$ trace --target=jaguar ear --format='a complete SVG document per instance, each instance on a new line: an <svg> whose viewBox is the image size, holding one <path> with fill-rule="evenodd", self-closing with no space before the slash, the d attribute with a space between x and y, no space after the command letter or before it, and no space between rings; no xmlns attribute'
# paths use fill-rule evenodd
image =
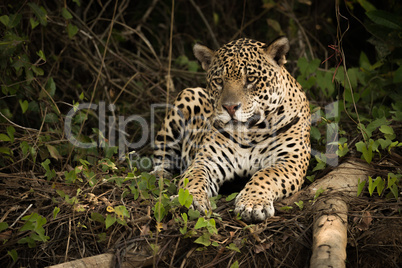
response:
<svg viewBox="0 0 402 268"><path fill-rule="evenodd" d="M289 50L290 47L288 38L284 37L279 37L279 38L273 41L266 49L267 53L271 58L275 60L275 61L280 67L284 65L286 62L286 58L285 56Z"/></svg>
<svg viewBox="0 0 402 268"><path fill-rule="evenodd" d="M207 47L197 43L197 44L194 45L193 50L195 57L201 62L202 68L206 71L208 70L214 56L214 52L210 49Z"/></svg>

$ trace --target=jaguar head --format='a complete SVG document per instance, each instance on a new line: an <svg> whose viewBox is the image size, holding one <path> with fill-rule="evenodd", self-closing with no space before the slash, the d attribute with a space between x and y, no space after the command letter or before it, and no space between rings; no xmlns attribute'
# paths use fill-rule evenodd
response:
<svg viewBox="0 0 402 268"><path fill-rule="evenodd" d="M285 56L289 49L289 40L285 37L280 37L269 45L253 40L244 38L233 41L214 51L202 45L198 44L194 45L194 54L201 64L203 69L207 71L207 88L209 93L214 101L215 119L221 126L226 126L241 125L246 128L260 123L264 121L269 113L277 108L283 100L285 90L281 84L283 67L286 62Z"/></svg>

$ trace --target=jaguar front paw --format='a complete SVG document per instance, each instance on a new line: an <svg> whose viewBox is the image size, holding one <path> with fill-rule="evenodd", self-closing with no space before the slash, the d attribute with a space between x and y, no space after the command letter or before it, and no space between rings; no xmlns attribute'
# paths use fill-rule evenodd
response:
<svg viewBox="0 0 402 268"><path fill-rule="evenodd" d="M236 215L240 215L242 219L246 222L261 222L270 217L274 216L274 212L275 212L272 199L267 198L262 197L264 196L251 196L242 192L240 192L235 201L235 208L234 212Z"/></svg>

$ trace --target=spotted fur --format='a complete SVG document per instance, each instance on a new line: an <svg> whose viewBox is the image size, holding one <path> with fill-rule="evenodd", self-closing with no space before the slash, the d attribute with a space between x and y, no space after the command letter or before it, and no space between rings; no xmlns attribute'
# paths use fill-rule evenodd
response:
<svg viewBox="0 0 402 268"><path fill-rule="evenodd" d="M214 51L196 43L193 52L207 72L207 88L189 88L182 91L176 99L155 139L155 173L164 176L178 171L182 173L179 187L187 189L193 196L193 206L202 212L210 209L209 197L217 195L222 184L240 178L249 181L236 197L234 212L248 222L258 222L274 215L273 201L289 196L299 190L305 177L310 155L310 143L309 139L310 121L309 103L301 87L284 67L289 46L287 38L281 37L269 45L246 38L233 41Z"/></svg>

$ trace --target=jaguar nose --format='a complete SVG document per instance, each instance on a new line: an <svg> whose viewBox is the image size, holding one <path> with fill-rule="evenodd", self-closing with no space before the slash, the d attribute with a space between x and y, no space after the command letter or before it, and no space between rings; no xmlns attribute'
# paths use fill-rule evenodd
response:
<svg viewBox="0 0 402 268"><path fill-rule="evenodd" d="M228 113L231 117L233 117L236 111L240 108L241 104L242 103L237 103L239 104L222 104L222 106Z"/></svg>

